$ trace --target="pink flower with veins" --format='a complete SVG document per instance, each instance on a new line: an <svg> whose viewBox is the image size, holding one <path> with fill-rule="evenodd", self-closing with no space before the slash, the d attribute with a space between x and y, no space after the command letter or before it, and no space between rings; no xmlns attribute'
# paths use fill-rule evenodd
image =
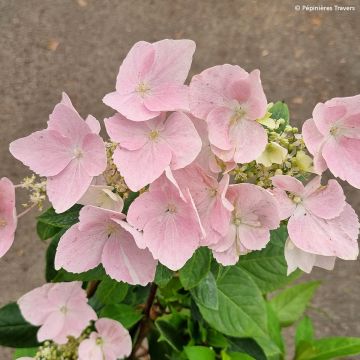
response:
<svg viewBox="0 0 360 360"><path fill-rule="evenodd" d="M180 112L174 112L167 119L165 112L156 118L145 122L139 123L128 120L121 115L117 114L110 118L105 120L105 125L108 133L111 139L119 143L114 153L114 161L119 171L124 178L126 183L132 191L137 191L159 178L164 171L169 166L174 170L185 167L195 159L201 150L201 140L193 124L188 116Z"/></svg>
<svg viewBox="0 0 360 360"><path fill-rule="evenodd" d="M358 248L357 239L359 231L359 224L357 216L355 212L350 205L346 203L344 194L342 188L336 180L330 180L326 186L321 186L321 177L318 176L313 179L305 186L298 180L290 176L284 175L279 175L272 178L272 182L275 188L272 191L278 202L281 219L290 218L288 222L288 231L290 239L297 248L307 253L324 256L335 256L347 260L353 260L357 258L358 254Z"/></svg>
<svg viewBox="0 0 360 360"><path fill-rule="evenodd" d="M230 225L227 233L218 243L211 247L216 260L223 265L234 265L238 260L240 255L245 254L251 251L263 249L270 240L270 230L278 228L280 221L276 202L274 198L270 193L256 185L245 183L230 185L226 195L228 199L233 206Z"/></svg>
<svg viewBox="0 0 360 360"><path fill-rule="evenodd" d="M229 175L225 174L219 183L214 177L209 175L199 166L195 164L176 171L173 174L181 189L185 189L188 187L201 220L206 236L200 243L203 247L215 244L224 236L226 235L229 227L230 219L233 206L225 197L229 183Z"/></svg>
<svg viewBox="0 0 360 360"><path fill-rule="evenodd" d="M133 285L139 284L146 285L154 279L157 262L153 258L148 250L137 247L143 245L142 234L130 226L125 220L125 216L121 213L92 206L86 206L80 210L79 223L72 226L61 238L57 248L55 259L55 269L63 268L68 271L75 273L79 273L87 271L94 268L102 263L107 274L112 278L118 281L123 281Z"/></svg>
<svg viewBox="0 0 360 360"><path fill-rule="evenodd" d="M267 135L265 129L255 120L264 116L267 108L267 101L261 83L259 70L254 70L250 74L238 66L226 64L207 69L200 74L193 77L190 86L190 108L193 115L208 122L209 139L214 153L221 159L226 162L233 160L237 163L246 163L256 159L263 151L267 143Z"/></svg>
<svg viewBox="0 0 360 360"><path fill-rule="evenodd" d="M23 316L28 322L36 326L41 326L37 334L38 341L52 340L59 344L66 344L68 336L79 337L82 332L89 324L91 320L96 320L97 316L95 312L87 302L86 292L81 288L82 282L68 282L64 283L46 284L29 292L21 297L18 301L18 305Z"/></svg>
<svg viewBox="0 0 360 360"><path fill-rule="evenodd" d="M293 242L288 238L285 245L285 258L288 266L287 273L289 275L298 268L307 273L311 272L314 266L322 268L328 270L334 269L336 257L332 256L325 256L313 254L303 251L295 246Z"/></svg>
<svg viewBox="0 0 360 360"><path fill-rule="evenodd" d="M17 219L15 203L15 189L13 184L8 178L4 177L0 179L0 258L5 255L12 245L14 241L14 238L17 225Z"/></svg>
<svg viewBox="0 0 360 360"><path fill-rule="evenodd" d="M58 213L64 212L76 203L84 194L89 187L94 176L101 174L106 168L107 162L104 142L99 135L100 125L94 117L90 116L84 121L72 105L67 95L63 93L62 102L56 105L49 119L47 129L35 132L28 136L14 141L10 145L10 151L14 157L22 162L39 175L47 177L47 194L53 206Z"/></svg>
<svg viewBox="0 0 360 360"><path fill-rule="evenodd" d="M164 174L163 176L151 184L149 190L138 197L134 201L130 206L127 217L128 222L136 228L143 231L143 247L148 247L155 259L157 259L164 265L173 270L179 270L191 257L195 251L200 245L200 240L203 235L199 217L188 189L183 194Z"/></svg>
<svg viewBox="0 0 360 360"><path fill-rule="evenodd" d="M318 103L313 111L313 118L308 120L304 123L302 131L305 143L310 153L314 155L314 164L316 172L321 173L328 168L333 174L341 179L346 181L356 188L360 188L360 95L342 98L334 98L324 103Z"/></svg>
<svg viewBox="0 0 360 360"><path fill-rule="evenodd" d="M133 121L144 121L159 116L162 111L189 110L188 88L184 83L188 75L196 45L192 40L172 40L166 39L151 44L145 41L141 41L135 44L131 49L121 65L117 78L116 87L116 91L108 94L104 97L103 102L119 112L127 118Z"/></svg>
<svg viewBox="0 0 360 360"><path fill-rule="evenodd" d="M92 332L89 337L81 342L78 350L79 360L115 360L129 356L132 350L132 341L129 332L117 321L105 318L98 319L95 324L96 332Z"/></svg>

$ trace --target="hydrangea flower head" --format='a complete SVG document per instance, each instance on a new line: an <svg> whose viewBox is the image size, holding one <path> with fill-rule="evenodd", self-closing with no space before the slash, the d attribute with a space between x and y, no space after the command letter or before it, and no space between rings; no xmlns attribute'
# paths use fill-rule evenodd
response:
<svg viewBox="0 0 360 360"><path fill-rule="evenodd" d="M29 292L21 297L18 301L18 305L23 316L28 322L36 326L41 326L37 334L38 341L41 342L45 340L52 340L60 344L66 343L68 336L78 337L89 324L91 320L96 320L97 316L95 312L87 302L86 292L82 288L82 282L69 282L63 283L46 284Z"/></svg>
<svg viewBox="0 0 360 360"><path fill-rule="evenodd" d="M356 96L341 98L334 98L324 103L318 103L313 111L313 117L305 122L302 130L305 143L310 153L314 155L314 160L315 170L320 174L328 168L333 174L341 179L346 181L356 188L360 188L360 95Z"/></svg>
<svg viewBox="0 0 360 360"><path fill-rule="evenodd" d="M142 235L128 224L125 220L125 216L121 213L88 205L81 209L79 218L80 222L72 226L62 237L59 242L55 258L55 268L59 269L62 267L66 270L71 272L78 273L84 272L94 268L102 263L108 275L118 281L123 281L134 285L138 284L145 285L154 279L157 262L153 258L147 249L140 249L137 244L143 245Z"/></svg>
<svg viewBox="0 0 360 360"><path fill-rule="evenodd" d="M0 258L5 255L10 248L13 243L16 229L17 225L17 220L15 204L15 189L13 183L7 178L4 177L0 179Z"/></svg>
<svg viewBox="0 0 360 360"><path fill-rule="evenodd" d="M206 69L200 74L193 77L190 86L190 106L192 114L197 117L206 120L208 124L209 138L210 142L213 146L213 152L220 158L225 161L233 160L237 163L245 163L256 159L263 151L267 143L267 135L265 129L255 120L264 116L267 109L267 101L261 84L259 71L255 70L249 74L238 66L227 64Z"/></svg>
<svg viewBox="0 0 360 360"><path fill-rule="evenodd" d="M108 94L103 99L104 103L116 110L130 120L137 121L142 121L151 119L160 115L162 111L189 110L188 88L184 83L188 75L195 49L195 43L190 40L172 40L166 39L151 44L145 41L141 41L135 44L131 49L121 65L117 78L116 87L116 91Z"/></svg>
<svg viewBox="0 0 360 360"><path fill-rule="evenodd" d="M79 356L79 360L115 360L129 356L132 349L132 342L128 331L118 322L114 320L105 318L102 318L97 320L95 324L96 332L92 332L89 338L82 341L80 344L78 352Z"/></svg>
<svg viewBox="0 0 360 360"><path fill-rule="evenodd" d="M182 112L175 112L166 118L166 113L163 113L154 119L140 123L130 121L119 114L105 120L106 129L112 140L118 142L119 144L114 153L114 162L131 190L137 191L159 178L164 171L169 165L173 170L185 167L192 162L197 156L201 149L201 140L190 118Z"/></svg>
<svg viewBox="0 0 360 360"><path fill-rule="evenodd" d="M106 167L106 157L105 146L102 139L98 134L100 127L96 119L90 116L85 122L72 105L67 95L63 94L63 100L56 105L50 117L47 129L35 132L28 136L14 141L10 145L10 151L14 157L21 161L39 175L47 177L47 194L56 211L60 213L66 211L82 197L90 185L93 177L102 173Z"/></svg>

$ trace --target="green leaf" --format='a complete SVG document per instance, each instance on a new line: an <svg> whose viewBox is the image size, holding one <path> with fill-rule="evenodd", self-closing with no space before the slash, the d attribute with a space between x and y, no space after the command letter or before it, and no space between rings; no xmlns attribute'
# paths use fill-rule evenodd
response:
<svg viewBox="0 0 360 360"><path fill-rule="evenodd" d="M300 271L296 271L289 276L287 276L287 264L284 255L284 248L285 242L288 236L286 226L282 225L279 229L271 231L271 241L266 247L266 248L260 251L254 251L246 255L242 256L236 266L248 272L263 293L271 292L289 283L294 279L299 276Z"/></svg>
<svg viewBox="0 0 360 360"><path fill-rule="evenodd" d="M226 337L224 335L212 328L210 328L207 330L207 334L206 343L210 345L211 346L218 348L225 348L228 346L228 342Z"/></svg>
<svg viewBox="0 0 360 360"><path fill-rule="evenodd" d="M321 283L313 281L313 282L303 283L286 289L280 293L270 300L271 305L277 315L282 326L288 326L292 324L302 316L307 306L314 294L316 289Z"/></svg>
<svg viewBox="0 0 360 360"><path fill-rule="evenodd" d="M284 354L285 350L285 348L284 341L282 336L280 323L278 318L274 311L269 303L267 303L268 324L268 328L270 337L279 349L281 354Z"/></svg>
<svg viewBox="0 0 360 360"><path fill-rule="evenodd" d="M155 325L160 334L160 336L158 340L159 342L164 341L168 343L174 350L180 352L187 341L185 334L181 331L186 329L187 322L187 318L184 314L180 313L173 313L171 314L162 316L155 321Z"/></svg>
<svg viewBox="0 0 360 360"><path fill-rule="evenodd" d="M227 267L228 270L220 274L216 281L216 285L218 300L218 305L217 309L207 307L195 297L198 306L203 317L212 327L226 335L238 337L267 337L267 325L266 304L260 291L248 273L244 270L235 266ZM214 290L206 294L205 289L202 296L212 298Z"/></svg>
<svg viewBox="0 0 360 360"><path fill-rule="evenodd" d="M41 222L45 224L57 227L67 228L74 224L78 222L79 212L83 205L76 204L71 208L63 213L57 214L53 208L51 207L39 216L36 218Z"/></svg>
<svg viewBox="0 0 360 360"><path fill-rule="evenodd" d="M201 247L194 253L192 257L188 260L184 266L179 272L180 280L184 288L188 290L198 285L200 282L207 274L210 270L211 260L212 260L211 253L209 249L205 247Z"/></svg>
<svg viewBox="0 0 360 360"><path fill-rule="evenodd" d="M64 228L54 236L51 241L47 249L46 254L46 262L45 277L47 282L51 282L56 276L58 272L55 270L54 263L56 251L60 239L67 229Z"/></svg>
<svg viewBox="0 0 360 360"><path fill-rule="evenodd" d="M309 342L313 340L314 336L314 331L311 319L309 317L305 316L299 323L296 328L295 343L297 348L299 346L301 342Z"/></svg>
<svg viewBox="0 0 360 360"><path fill-rule="evenodd" d="M104 304L113 304L120 303L126 296L128 291L129 285L125 283L114 280L107 276L99 285L96 292L96 297Z"/></svg>
<svg viewBox="0 0 360 360"><path fill-rule="evenodd" d="M154 282L160 287L165 287L173 277L173 271L172 271L165 266L160 263L158 263L155 276Z"/></svg>
<svg viewBox="0 0 360 360"><path fill-rule="evenodd" d="M246 338L242 339L232 338L228 337L229 345L229 350L235 352L240 352L245 353L251 356L257 360L267 360L267 358L263 350L262 349L254 339Z"/></svg>
<svg viewBox="0 0 360 360"><path fill-rule="evenodd" d="M26 322L22 315L18 306L16 303L9 303L0 309L0 345L4 346L21 348L26 347L33 347L39 345L36 336L39 327L35 327L30 324Z"/></svg>
<svg viewBox="0 0 360 360"><path fill-rule="evenodd" d="M308 343L303 342L297 350L295 360L324 360L333 359L341 357L360 354L360 338L342 337L333 337L331 338L326 338L312 341Z"/></svg>
<svg viewBox="0 0 360 360"><path fill-rule="evenodd" d="M36 354L38 350L38 348L37 347L33 348L19 348L15 350L13 359L18 359L22 357L34 357Z"/></svg>
<svg viewBox="0 0 360 360"><path fill-rule="evenodd" d="M117 321L121 323L124 327L128 329L135 325L139 321L142 319L142 315L140 311L134 309L132 306L124 304L109 304L102 309L100 313L101 317L106 317Z"/></svg>
<svg viewBox="0 0 360 360"><path fill-rule="evenodd" d="M61 229L60 227L56 227L51 225L49 225L40 221L38 221L36 225L37 233L40 239L44 241L52 237L58 233Z"/></svg>
<svg viewBox="0 0 360 360"><path fill-rule="evenodd" d="M286 122L278 127L277 131L282 132L289 123L289 110L287 104L281 101L277 101L269 110L269 111L272 115L271 116L272 119L276 120L280 119L284 119Z"/></svg>
<svg viewBox="0 0 360 360"><path fill-rule="evenodd" d="M211 349L207 347L201 346L188 346L184 348L184 350L186 355L189 360L215 360L215 352Z"/></svg>
<svg viewBox="0 0 360 360"><path fill-rule="evenodd" d="M198 306L200 306L205 309L212 310L219 310L219 300L216 281L212 273L208 272L207 274L194 289L192 289L191 293L194 299Z"/></svg>
<svg viewBox="0 0 360 360"><path fill-rule="evenodd" d="M229 360L256 360L255 358L245 353L235 352L231 352L227 355L229 356Z"/></svg>
<svg viewBox="0 0 360 360"><path fill-rule="evenodd" d="M60 269L56 274L56 276L51 280L54 282L58 282L79 281L84 281L103 280L108 278L104 269L102 265L100 265L95 268L82 273L74 273L68 272L64 269Z"/></svg>

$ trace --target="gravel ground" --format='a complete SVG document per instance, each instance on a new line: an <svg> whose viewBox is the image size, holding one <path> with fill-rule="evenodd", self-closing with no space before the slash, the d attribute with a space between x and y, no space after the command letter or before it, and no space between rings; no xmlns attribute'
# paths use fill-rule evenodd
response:
<svg viewBox="0 0 360 360"><path fill-rule="evenodd" d="M7 152L9 142L43 127L53 107L60 99L62 91L66 91L82 115L90 113L100 119L113 113L100 101L105 94L113 90L119 64L132 45L139 40L154 41L165 38L190 38L196 41L198 49L194 59L192 75L214 64L230 63L238 64L248 70L259 68L262 72L262 79L269 101L284 100L289 104L293 122L299 126L309 117L315 104L335 96L349 96L360 93L360 49L359 45L360 21L360 4L359 0L337 1L337 5L351 5L357 7L355 11L341 12L319 12L295 11L295 5L303 1L281 0L274 1L216 0L171 0L0 0L0 47L1 51L0 84L0 176L7 176L17 182L29 172ZM318 335L343 335L360 336L360 286L360 268L358 262L338 262L333 272L314 271L310 278L323 280L323 285L315 299L313 306L322 310L311 310L316 322ZM44 282L43 273L45 244L38 240L35 233L34 214L21 220L14 246L0 262L0 306ZM349 202L360 211L360 193L346 187ZM0 349L0 359L11 359L9 349ZM314 0L310 4L322 4ZM322 2L331 5L331 1Z"/></svg>

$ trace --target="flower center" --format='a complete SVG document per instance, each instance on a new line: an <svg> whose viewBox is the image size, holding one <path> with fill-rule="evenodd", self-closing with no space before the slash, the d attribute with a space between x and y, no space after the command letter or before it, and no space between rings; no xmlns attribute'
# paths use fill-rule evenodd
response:
<svg viewBox="0 0 360 360"><path fill-rule="evenodd" d="M65 305L61 307L60 310L62 313L66 314L68 310L66 306Z"/></svg>
<svg viewBox="0 0 360 360"><path fill-rule="evenodd" d="M335 125L331 127L330 130L330 134L333 136L335 136L339 134L340 130L341 129L337 126Z"/></svg>
<svg viewBox="0 0 360 360"><path fill-rule="evenodd" d="M145 97L150 91L151 90L148 84L142 82L138 84L135 90L141 97Z"/></svg>
<svg viewBox="0 0 360 360"><path fill-rule="evenodd" d="M213 188L209 188L208 191L209 196L212 198L216 197L217 193L217 189Z"/></svg>
<svg viewBox="0 0 360 360"><path fill-rule="evenodd" d="M96 340L96 344L100 346L103 345L104 341L101 337L97 337Z"/></svg>
<svg viewBox="0 0 360 360"><path fill-rule="evenodd" d="M157 130L151 130L151 131L148 135L149 139L153 141L155 141L159 136L159 131Z"/></svg>
<svg viewBox="0 0 360 360"><path fill-rule="evenodd" d="M116 232L116 226L117 225L111 223L107 224L106 229L107 235L108 237L112 235L112 234Z"/></svg>
<svg viewBox="0 0 360 360"><path fill-rule="evenodd" d="M73 150L73 154L76 159L79 159L83 157L83 152L81 148L77 147Z"/></svg>
<svg viewBox="0 0 360 360"><path fill-rule="evenodd" d="M173 204L169 204L166 210L166 212L170 213L172 214L177 212L177 209L175 205Z"/></svg>
<svg viewBox="0 0 360 360"><path fill-rule="evenodd" d="M242 106L238 105L234 110L234 112L231 118L230 123L232 125L236 124L237 123L246 115L246 111L245 110Z"/></svg>
<svg viewBox="0 0 360 360"><path fill-rule="evenodd" d="M6 227L7 223L7 222L4 218L0 218L0 229L2 229Z"/></svg>
<svg viewBox="0 0 360 360"><path fill-rule="evenodd" d="M289 193L289 195L288 195L291 200L296 204L298 204L302 202L302 198L299 196L293 193Z"/></svg>

